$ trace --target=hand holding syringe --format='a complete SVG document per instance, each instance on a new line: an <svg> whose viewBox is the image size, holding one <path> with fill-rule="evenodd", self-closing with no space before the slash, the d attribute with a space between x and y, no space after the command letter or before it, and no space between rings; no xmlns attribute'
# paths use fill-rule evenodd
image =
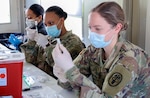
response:
<svg viewBox="0 0 150 98"><path fill-rule="evenodd" d="M60 39L54 39L58 42L57 43L55 47L52 52L52 54L55 64L64 70L64 72L65 72L74 66L74 64L71 56L68 50L60 43Z"/></svg>

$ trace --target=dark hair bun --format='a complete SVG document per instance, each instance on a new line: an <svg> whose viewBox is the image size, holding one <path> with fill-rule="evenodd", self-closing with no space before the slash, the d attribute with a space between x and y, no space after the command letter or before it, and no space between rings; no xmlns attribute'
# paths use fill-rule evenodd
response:
<svg viewBox="0 0 150 98"><path fill-rule="evenodd" d="M67 17L67 13L66 12L62 12L65 14L63 16L65 20Z"/></svg>
<svg viewBox="0 0 150 98"><path fill-rule="evenodd" d="M44 11L44 10L42 6L38 4L34 4L30 6L29 9L31 10L38 16L42 15L43 17Z"/></svg>
<svg viewBox="0 0 150 98"><path fill-rule="evenodd" d="M67 17L67 13L63 11L63 9L58 6L53 6L49 7L46 11L47 12L55 12L55 14L57 14L60 18L64 17L65 20Z"/></svg>

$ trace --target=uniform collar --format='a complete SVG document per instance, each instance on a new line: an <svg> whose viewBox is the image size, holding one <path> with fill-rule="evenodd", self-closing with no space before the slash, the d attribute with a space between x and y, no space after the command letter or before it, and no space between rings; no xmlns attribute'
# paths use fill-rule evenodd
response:
<svg viewBox="0 0 150 98"><path fill-rule="evenodd" d="M104 67L108 69L112 66L110 65L114 65L114 63L116 63L115 59L118 60L116 58L119 54L125 40L121 34L119 37L119 39L112 51L112 52L107 60L106 59L105 66ZM118 59L119 59L119 58L118 57Z"/></svg>

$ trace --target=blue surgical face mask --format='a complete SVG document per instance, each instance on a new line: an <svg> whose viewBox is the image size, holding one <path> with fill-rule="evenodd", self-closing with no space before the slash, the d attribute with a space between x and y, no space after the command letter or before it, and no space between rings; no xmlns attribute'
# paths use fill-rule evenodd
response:
<svg viewBox="0 0 150 98"><path fill-rule="evenodd" d="M46 29L48 35L54 38L55 37L59 37L61 32L61 30L58 30L57 26L55 25L51 26L47 26Z"/></svg>
<svg viewBox="0 0 150 98"><path fill-rule="evenodd" d="M61 28L60 31L57 27L57 25L53 25L51 26L47 26L46 29L48 35L54 38L55 37L59 37L61 32ZM60 20L59 20L57 24L59 24Z"/></svg>
<svg viewBox="0 0 150 98"><path fill-rule="evenodd" d="M106 43L105 39L105 36L109 33L111 32L106 33L105 35L101 34L98 34L94 32L89 31L89 39L92 45L96 48L103 48L109 45L111 42L113 38L113 37L108 41Z"/></svg>
<svg viewBox="0 0 150 98"><path fill-rule="evenodd" d="M36 19L26 19L26 23L27 27L32 28L36 26L36 23L34 22L38 22L34 20Z"/></svg>

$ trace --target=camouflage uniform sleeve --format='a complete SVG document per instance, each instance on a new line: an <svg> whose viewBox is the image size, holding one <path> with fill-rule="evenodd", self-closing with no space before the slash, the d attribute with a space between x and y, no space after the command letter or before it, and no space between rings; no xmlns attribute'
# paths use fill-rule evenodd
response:
<svg viewBox="0 0 150 98"><path fill-rule="evenodd" d="M148 98L150 94L150 73L149 75L150 71L150 58L148 54L143 50L140 49L135 46L134 47L136 48L133 48L129 51L124 54L133 58L137 64L134 63L132 59L128 60L123 60L125 61L132 64L132 62L134 66L132 74L133 74L132 77L132 81L124 88L122 89L124 90L120 91L120 94L118 95L122 95L126 97L136 97L136 98L140 96L141 98L143 97Z"/></svg>
<svg viewBox="0 0 150 98"><path fill-rule="evenodd" d="M55 45L52 44L50 45L49 46L45 48L45 55L44 53L46 62L45 64L45 68L44 71L51 76L56 79L57 79L53 73L54 59L53 61L52 54L52 50L54 49Z"/></svg>
<svg viewBox="0 0 150 98"><path fill-rule="evenodd" d="M84 43L78 38L78 37L74 36L70 38L68 38L68 41L62 44L67 48L67 49L71 55L72 59L74 60L85 47Z"/></svg>
<svg viewBox="0 0 150 98"><path fill-rule="evenodd" d="M56 46L51 44L50 46L46 47L45 52L46 58L46 62L47 62L49 66L53 67L54 63L52 56L52 51L54 48Z"/></svg>
<svg viewBox="0 0 150 98"><path fill-rule="evenodd" d="M38 49L37 53L38 51L37 56L37 67L43 70L45 69L45 64L44 66L46 58L44 54L45 52L44 48L41 46L40 47L39 45Z"/></svg>
<svg viewBox="0 0 150 98"><path fill-rule="evenodd" d="M36 64L38 63L34 61L37 61L37 55L38 47L36 46L36 42L34 41L28 40L28 41L20 46L21 50L21 53L22 51L25 55L26 62L34 64Z"/></svg>
<svg viewBox="0 0 150 98"><path fill-rule="evenodd" d="M107 98L108 96L101 92L101 90L90 80L79 72L78 68L75 66L74 67L66 72L66 77L69 81L74 83L74 84L80 88L79 91L80 95L79 93L79 98Z"/></svg>
<svg viewBox="0 0 150 98"><path fill-rule="evenodd" d="M38 64L39 64L43 61L43 57L42 56L44 52L44 49L41 47L37 45L35 41L27 40L29 41L25 43L20 46L21 50L25 55L26 62L31 63L36 66L38 66Z"/></svg>

